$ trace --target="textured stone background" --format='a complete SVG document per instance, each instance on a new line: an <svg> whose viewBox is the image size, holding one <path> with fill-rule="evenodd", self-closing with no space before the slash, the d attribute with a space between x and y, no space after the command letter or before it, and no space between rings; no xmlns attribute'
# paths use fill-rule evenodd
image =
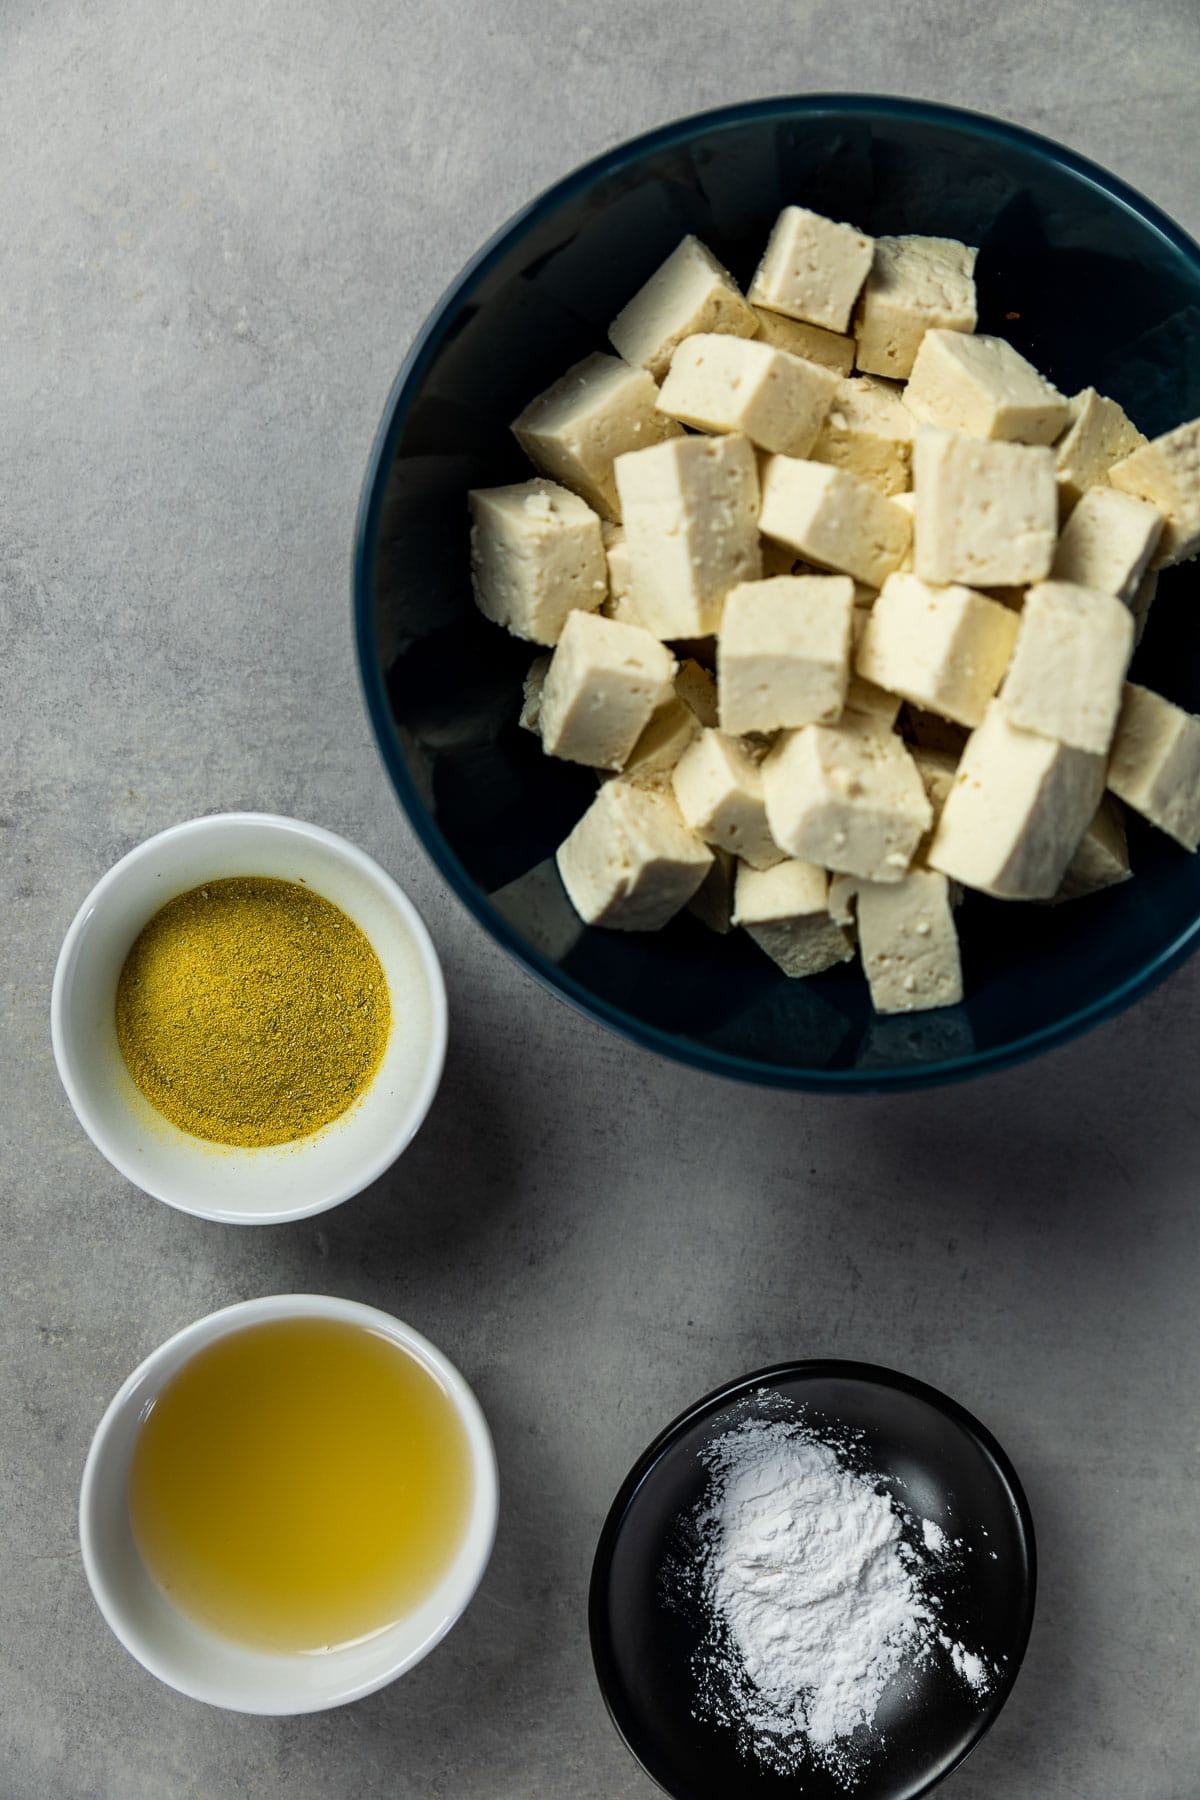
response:
<svg viewBox="0 0 1200 1800"><path fill-rule="evenodd" d="M850 1104L735 1090L642 1056L545 998L458 909L416 849L375 758L352 666L347 590L353 508L378 413L412 331L475 245L532 193L602 146L691 109L791 88L897 90L988 109L1047 131L1112 167L1195 231L1200 228L1200 16L1193 0L991 6L976 0L759 0L755 3L495 0L3 1L0 23L0 803L4 830L0 1376L0 1800L325 1800L617 1800L651 1793L608 1725L590 1673L582 1609L590 1555L607 1502L636 1452L678 1408L724 1379L782 1356L829 1353L883 1360L949 1389L994 1427L1028 1480L1044 1573L1026 1670L996 1730L947 1790L960 1800L1181 1800L1196 1792L1199 1136L1194 1068L1200 968L1194 966L1113 1025L1030 1067L951 1093ZM164 1335L220 1303L287 1287L338 1291L390 1307L444 1344L476 1385L497 1433L506 1505L495 1559L478 1601L449 1641L410 1678L354 1708L291 1723L225 1716L181 1700L146 1677L109 1636L85 1588L74 1535L78 1476L93 1424L125 1373ZM317 1225L244 1233L178 1217L126 1185L86 1142L56 1081L46 1026L53 958L78 901L112 859L153 831L198 812L242 805L299 814L350 835L398 875L424 910L446 963L453 1049L430 1123L389 1180Z"/></svg>

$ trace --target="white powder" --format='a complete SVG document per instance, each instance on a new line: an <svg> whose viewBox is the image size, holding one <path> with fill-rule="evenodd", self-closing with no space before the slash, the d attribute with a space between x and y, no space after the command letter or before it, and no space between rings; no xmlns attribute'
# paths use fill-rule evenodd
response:
<svg viewBox="0 0 1200 1800"><path fill-rule="evenodd" d="M953 1642L938 1628L938 1598L928 1587L929 1565L921 1550L943 1551L948 1540L935 1521L912 1521L874 1481L853 1471L832 1445L793 1421L749 1419L718 1438L705 1455L713 1484L697 1523L704 1551L699 1582L711 1625L697 1663L700 1714L734 1727L746 1753L786 1774L809 1758L850 1786L872 1750L868 1734L882 1695L904 1668L929 1659L940 1645L958 1676L976 1693L985 1690L989 1678L982 1659Z"/></svg>

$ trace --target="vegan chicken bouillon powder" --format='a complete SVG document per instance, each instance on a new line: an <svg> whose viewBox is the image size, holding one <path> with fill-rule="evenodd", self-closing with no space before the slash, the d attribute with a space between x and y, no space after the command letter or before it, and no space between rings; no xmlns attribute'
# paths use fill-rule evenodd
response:
<svg viewBox="0 0 1200 1800"><path fill-rule="evenodd" d="M365 1090L381 1062L392 1016L386 976L377 955L360 928L335 905L300 884L270 878L240 877L210 882L172 899L145 925L126 958L118 984L115 1016L120 1047L132 1078L145 1096L172 1124L197 1137L227 1146L274 1146L308 1136L344 1113Z"/></svg>

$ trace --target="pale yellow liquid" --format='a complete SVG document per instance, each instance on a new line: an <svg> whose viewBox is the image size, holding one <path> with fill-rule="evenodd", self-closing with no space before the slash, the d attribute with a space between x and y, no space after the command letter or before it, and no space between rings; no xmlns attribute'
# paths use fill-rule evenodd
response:
<svg viewBox="0 0 1200 1800"><path fill-rule="evenodd" d="M130 1483L130 1515L135 1538L146 1567L174 1605L210 1630L251 1645L284 1652L315 1651L362 1639L408 1614L432 1591L451 1563L464 1535L472 1492L471 1455L463 1426L437 1379L391 1339L341 1321L309 1319L261 1323L232 1333L202 1350L168 1383L153 1405L135 1446Z"/></svg>

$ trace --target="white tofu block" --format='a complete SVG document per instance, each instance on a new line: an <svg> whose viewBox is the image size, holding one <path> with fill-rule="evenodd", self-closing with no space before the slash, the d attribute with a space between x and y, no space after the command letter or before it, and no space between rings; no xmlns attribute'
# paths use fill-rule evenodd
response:
<svg viewBox="0 0 1200 1800"><path fill-rule="evenodd" d="M1143 577L1134 595L1131 605L1135 623L1135 648L1142 640L1151 608L1157 595L1159 577L1157 571L1149 570Z"/></svg>
<svg viewBox="0 0 1200 1800"><path fill-rule="evenodd" d="M1129 879L1132 873L1129 861L1125 829L1119 804L1111 794L1105 794L1065 872L1053 903L1057 904L1095 892Z"/></svg>
<svg viewBox="0 0 1200 1800"><path fill-rule="evenodd" d="M1091 488L1080 498L1062 529L1051 570L1052 578L1111 593L1132 607L1138 587L1146 573L1163 527L1163 516L1150 504L1109 486Z"/></svg>
<svg viewBox="0 0 1200 1800"><path fill-rule="evenodd" d="M600 609L605 616L623 623L644 625L630 594L629 560L623 525L602 521L602 537L605 549L608 579L608 594Z"/></svg>
<svg viewBox="0 0 1200 1800"><path fill-rule="evenodd" d="M848 332L854 304L871 268L874 240L849 225L837 223L799 206L788 206L781 212L772 230L768 245L748 290L751 303L844 335Z"/></svg>
<svg viewBox="0 0 1200 1800"><path fill-rule="evenodd" d="M739 862L736 879L734 919L791 978L809 977L854 957L852 938L832 920L827 909L828 879L825 870L804 862L787 860L763 873Z"/></svg>
<svg viewBox="0 0 1200 1800"><path fill-rule="evenodd" d="M680 758L699 735L702 726L694 713L677 695L673 694L654 713L637 740L622 767L621 779L647 785L667 785Z"/></svg>
<svg viewBox="0 0 1200 1800"><path fill-rule="evenodd" d="M956 778L960 758L950 752L919 745L911 745L910 753L917 768L931 806L933 816L932 825L935 828Z"/></svg>
<svg viewBox="0 0 1200 1800"><path fill-rule="evenodd" d="M639 787L618 779L602 783L594 801L556 853L557 865L570 901L585 923L620 930L657 930L666 924L696 893L712 864L712 853L685 825L669 792Z"/></svg>
<svg viewBox="0 0 1200 1800"><path fill-rule="evenodd" d="M766 462L759 525L764 534L794 549L808 560L877 588L899 564L911 540L911 523L905 512L870 484L829 465L774 455Z"/></svg>
<svg viewBox="0 0 1200 1800"><path fill-rule="evenodd" d="M657 709L671 696L676 661L665 646L643 629L591 614L577 613L568 618L545 679L539 708L543 747L547 754L596 768L620 769Z"/></svg>
<svg viewBox="0 0 1200 1800"><path fill-rule="evenodd" d="M860 370L904 380L910 373L922 339L930 327L972 333L977 319L974 274L977 250L953 240L920 236L878 237L872 266L860 299L855 322L857 366Z"/></svg>
<svg viewBox="0 0 1200 1800"><path fill-rule="evenodd" d="M725 332L738 337L753 338L759 322L727 271L697 238L688 235L619 313L608 330L611 343L629 364L646 369L658 381L665 375L676 347L684 338L699 332Z"/></svg>
<svg viewBox="0 0 1200 1800"><path fill-rule="evenodd" d="M857 903L859 945L875 1011L883 1014L908 1013L957 1004L963 997L960 952L953 916L950 884L945 875L929 870L914 870L900 882L885 884L866 882L859 889Z"/></svg>
<svg viewBox="0 0 1200 1800"><path fill-rule="evenodd" d="M904 403L918 420L936 427L988 439L1013 441L1031 445L1051 445L1071 422L1071 403L1003 338L931 328L922 338L904 394Z"/></svg>
<svg viewBox="0 0 1200 1800"><path fill-rule="evenodd" d="M719 705L716 679L711 671L692 658L684 658L679 664L674 683L676 694L690 709L703 727L716 728L719 723Z"/></svg>
<svg viewBox="0 0 1200 1800"><path fill-rule="evenodd" d="M737 860L734 856L718 847L711 847L713 856L713 865L687 907L705 926L719 935L727 935L733 928L733 913Z"/></svg>
<svg viewBox="0 0 1200 1800"><path fill-rule="evenodd" d="M892 495L893 502L904 510L913 524L915 535L915 517L916 499L915 492L909 491ZM914 537L899 566L899 572L912 572L914 565L915 539ZM910 466L911 464L911 445L910 447Z"/></svg>
<svg viewBox="0 0 1200 1800"><path fill-rule="evenodd" d="M1108 767L1107 785L1121 800L1194 854L1200 841L1200 720L1143 686L1127 682Z"/></svg>
<svg viewBox="0 0 1200 1800"><path fill-rule="evenodd" d="M523 639L545 645L555 645L571 611L593 612L603 603L607 590L607 571L599 517L581 498L562 487L540 478L519 484L472 491L468 496L471 513L471 576L476 602L483 615Z"/></svg>
<svg viewBox="0 0 1200 1800"><path fill-rule="evenodd" d="M900 739L869 718L847 711L837 725L810 725L781 736L762 764L768 825L775 840L787 855L837 871L882 881L897 881L905 874L922 835L931 825L932 811L915 764Z"/></svg>
<svg viewBox="0 0 1200 1800"><path fill-rule="evenodd" d="M714 437L690 436L618 458L615 467L623 513L630 578L630 600L642 622L662 638L704 637L718 630L726 592L739 582L758 578L761 566L758 533L759 487L755 453L747 438L737 435Z"/></svg>
<svg viewBox="0 0 1200 1800"><path fill-rule="evenodd" d="M833 332L761 307L754 307L758 322L758 338L775 347L831 370L840 376L848 375L854 366L855 341L852 336Z"/></svg>
<svg viewBox="0 0 1200 1800"><path fill-rule="evenodd" d="M1054 448L1062 509L1069 512L1087 489L1106 482L1109 467L1149 441L1132 423L1118 404L1090 387L1071 398L1071 423Z"/></svg>
<svg viewBox="0 0 1200 1800"><path fill-rule="evenodd" d="M1007 899L1050 899L1056 893L1066 869L1098 806L1104 783L1105 759L1014 726L998 699L969 739L928 852L929 865L967 886Z"/></svg>
<svg viewBox="0 0 1200 1800"><path fill-rule="evenodd" d="M1200 556L1200 418L1184 424L1137 449L1110 467L1107 475L1112 486L1149 503L1166 517L1153 563L1156 569Z"/></svg>
<svg viewBox="0 0 1200 1800"><path fill-rule="evenodd" d="M827 370L760 341L702 332L684 340L676 349L657 401L660 412L702 430L740 432L762 449L802 457L812 449L838 387L838 378Z"/></svg>
<svg viewBox="0 0 1200 1800"><path fill-rule="evenodd" d="M1113 596L1066 582L1049 581L1029 587L1021 615L1014 616L1019 626L1012 658L1000 697L1011 723L1096 755L1107 755L1117 723L1125 674L1133 649L1134 622L1129 609Z"/></svg>
<svg viewBox="0 0 1200 1800"><path fill-rule="evenodd" d="M526 407L511 427L518 442L540 472L582 496L604 519L620 520L619 501L612 469L616 455L646 447L679 435L679 427L657 408L658 388L646 370L633 368L619 357L596 353L580 361Z"/></svg>
<svg viewBox="0 0 1200 1800"><path fill-rule="evenodd" d="M760 762L742 742L718 730L704 729L673 770L672 781L675 797L685 822L706 842L734 853L756 868L766 868L783 858L768 826Z"/></svg>
<svg viewBox="0 0 1200 1800"><path fill-rule="evenodd" d="M737 586L727 596L718 649L718 686L721 730L737 735L836 720L844 707L849 675L854 583L846 576L780 577Z"/></svg>
<svg viewBox="0 0 1200 1800"><path fill-rule="evenodd" d="M1049 572L1056 544L1058 515L1053 453L1047 448L1005 443L993 443L927 428L918 432L913 455L915 504L914 567L919 577L937 584L960 582L976 587L1018 586L1044 578Z"/></svg>
<svg viewBox="0 0 1200 1800"><path fill-rule="evenodd" d="M884 494L897 497L911 487L911 461L914 421L895 389L872 376L858 376L841 380L813 448L807 453L813 461L839 467L879 488Z"/></svg>
<svg viewBox="0 0 1200 1800"><path fill-rule="evenodd" d="M855 659L855 671L877 685L931 711L970 727L979 724L1007 669L1018 630L1018 615L962 585L933 586L914 574L896 573L887 579L869 615Z"/></svg>
<svg viewBox="0 0 1200 1800"><path fill-rule="evenodd" d="M540 734L541 702L546 677L552 657L548 653L536 657L530 666L523 680L523 702L518 722L520 727L536 734Z"/></svg>

